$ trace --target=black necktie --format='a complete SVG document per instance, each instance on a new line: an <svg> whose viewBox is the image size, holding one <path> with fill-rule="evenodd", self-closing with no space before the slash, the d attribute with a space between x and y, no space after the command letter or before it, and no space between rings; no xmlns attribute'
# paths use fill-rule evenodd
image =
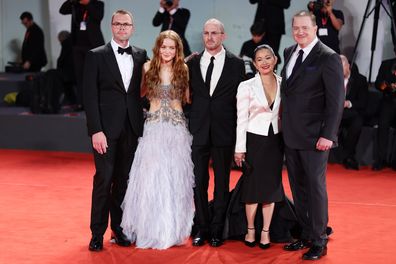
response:
<svg viewBox="0 0 396 264"><path fill-rule="evenodd" d="M124 54L124 52L130 55L132 54L132 49L130 45L129 47L125 48L118 47L118 53L122 55Z"/></svg>
<svg viewBox="0 0 396 264"><path fill-rule="evenodd" d="M302 63L304 51L301 48L299 51L299 54L295 63L294 67L293 67L291 75L290 74L289 78L293 76L293 75L301 65Z"/></svg>
<svg viewBox="0 0 396 264"><path fill-rule="evenodd" d="M205 80L205 85L210 92L210 86L211 78L213 70L214 64L213 62L215 58L213 55L210 60L210 63L207 70Z"/></svg>

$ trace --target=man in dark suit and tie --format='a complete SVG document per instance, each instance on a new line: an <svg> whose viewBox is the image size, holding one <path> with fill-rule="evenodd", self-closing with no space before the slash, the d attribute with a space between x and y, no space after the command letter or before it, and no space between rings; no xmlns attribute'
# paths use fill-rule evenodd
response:
<svg viewBox="0 0 396 264"><path fill-rule="evenodd" d="M83 73L85 58L88 51L99 46L104 45L104 39L100 27L104 14L104 4L102 1L94 0L67 0L61 5L59 12L64 15L72 14L71 21L71 31L73 47L73 55L76 83L76 91L78 110L81 110L83 101L82 96L82 91Z"/></svg>
<svg viewBox="0 0 396 264"><path fill-rule="evenodd" d="M196 211L195 224L198 231L193 240L193 246L200 246L204 244L206 239L210 239L210 246L217 247L223 244L222 235L229 192L229 175L236 137L236 96L238 84L245 79L245 70L243 61L231 53L225 50L222 44L225 39L224 25L218 20L213 18L206 21L203 31L203 39L205 50L199 55L194 57L188 62L190 79L190 86L192 94L192 102L189 123L189 129L193 136L192 151L192 158L194 165L195 182L194 199ZM208 169L210 157L213 161L214 181L213 216L209 220L208 199L208 193L209 173Z"/></svg>
<svg viewBox="0 0 396 264"><path fill-rule="evenodd" d="M285 246L285 250L292 251L310 247L308 251L303 254L303 259L312 260L318 259L327 254L327 240L326 229L328 221L328 202L326 186L326 169L330 148L337 143L337 133L342 115L345 97L343 71L340 56L319 41L316 36L317 28L314 15L306 11L301 11L293 16L292 33L296 44L284 50L285 65L281 74L283 80L281 88L282 104L282 128L285 146L286 163L298 220L302 228L301 239Z"/></svg>
<svg viewBox="0 0 396 264"><path fill-rule="evenodd" d="M85 65L84 76L84 101L87 120L88 132L91 137L94 155L95 169L92 197L91 224L92 238L89 245L90 251L100 251L103 247L103 235L107 229L109 214L111 220L112 238L119 246L129 246L130 242L124 235L120 226L122 215L121 205L126 191L129 172L137 145L137 138L142 135L143 125L143 113L140 92L140 88L142 73L142 67L147 57L145 50L129 45L129 39L134 30L133 18L130 12L123 10L118 10L113 14L111 22L113 38L109 43L88 52Z"/></svg>

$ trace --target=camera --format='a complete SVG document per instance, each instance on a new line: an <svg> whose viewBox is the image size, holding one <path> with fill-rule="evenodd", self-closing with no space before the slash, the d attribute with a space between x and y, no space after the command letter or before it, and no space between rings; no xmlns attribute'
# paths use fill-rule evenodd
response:
<svg viewBox="0 0 396 264"><path fill-rule="evenodd" d="M165 0L165 5L168 5L166 6L171 7L173 4L173 0L167 0L166 2Z"/></svg>
<svg viewBox="0 0 396 264"><path fill-rule="evenodd" d="M323 0L315 0L317 1L312 1L312 10L314 13L318 12L324 7L324 3Z"/></svg>
<svg viewBox="0 0 396 264"><path fill-rule="evenodd" d="M331 0L318 0L310 2L312 5L311 9L310 7L309 9L315 13L320 12L322 8L326 5L330 5L331 4Z"/></svg>

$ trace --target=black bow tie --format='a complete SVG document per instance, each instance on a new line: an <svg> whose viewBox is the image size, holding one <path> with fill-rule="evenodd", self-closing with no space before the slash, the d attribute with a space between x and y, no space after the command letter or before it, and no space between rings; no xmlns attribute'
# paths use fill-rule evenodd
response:
<svg viewBox="0 0 396 264"><path fill-rule="evenodd" d="M130 55L132 54L132 47L130 46L126 47L128 48L124 48L118 47L118 53L122 55L124 54L124 52Z"/></svg>

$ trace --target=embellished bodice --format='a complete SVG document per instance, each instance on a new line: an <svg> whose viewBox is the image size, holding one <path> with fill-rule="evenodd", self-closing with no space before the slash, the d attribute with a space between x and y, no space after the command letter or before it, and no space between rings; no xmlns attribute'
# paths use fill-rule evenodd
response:
<svg viewBox="0 0 396 264"><path fill-rule="evenodd" d="M159 90L157 96L153 100L158 99L160 103L159 109L153 112L147 112L146 122L171 122L173 125L186 124L186 120L183 112L172 108L171 102L178 99L174 99L171 92L172 84L166 85L159 85Z"/></svg>

